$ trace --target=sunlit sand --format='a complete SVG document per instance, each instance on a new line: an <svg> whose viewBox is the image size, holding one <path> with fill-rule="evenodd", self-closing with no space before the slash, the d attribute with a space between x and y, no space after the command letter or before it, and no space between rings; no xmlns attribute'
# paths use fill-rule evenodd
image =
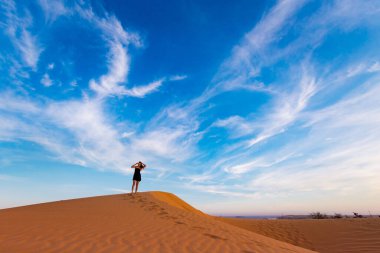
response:
<svg viewBox="0 0 380 253"><path fill-rule="evenodd" d="M146 192L133 195L122 194L53 202L0 210L0 252L8 253L19 252L25 253L32 252L114 252L166 252L170 253L191 252L274 252L314 252L309 250L277 240L225 223L212 216L205 214L184 202L173 194L161 192Z"/></svg>

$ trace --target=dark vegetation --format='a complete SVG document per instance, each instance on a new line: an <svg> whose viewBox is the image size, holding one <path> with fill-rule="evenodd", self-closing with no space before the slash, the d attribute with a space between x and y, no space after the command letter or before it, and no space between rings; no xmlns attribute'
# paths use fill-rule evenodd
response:
<svg viewBox="0 0 380 253"><path fill-rule="evenodd" d="M335 213L334 215L329 215L319 212L314 212L309 215L309 218L316 219L333 219L350 218L368 218L373 217L372 215L366 216L360 214L355 212L353 212L353 216L345 215L343 217L343 215L339 213ZM374 217L376 217L375 215Z"/></svg>
<svg viewBox="0 0 380 253"><path fill-rule="evenodd" d="M325 214L318 212L313 212L315 213L311 213L310 216L312 219L326 219L330 217L326 214Z"/></svg>

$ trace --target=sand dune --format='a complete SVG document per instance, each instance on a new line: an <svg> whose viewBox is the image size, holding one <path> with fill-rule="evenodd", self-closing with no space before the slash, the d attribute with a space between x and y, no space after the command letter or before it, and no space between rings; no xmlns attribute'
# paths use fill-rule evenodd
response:
<svg viewBox="0 0 380 253"><path fill-rule="evenodd" d="M380 252L380 218L352 219L339 219L317 220L267 220L245 219L220 218L220 220L269 237L296 245L323 253L362 253L366 252L376 253Z"/></svg>
<svg viewBox="0 0 380 253"><path fill-rule="evenodd" d="M0 210L0 253L57 252L116 252L163 252L167 253L194 252L231 252L235 253L282 252L314 252L309 250L263 236L241 228L222 222L211 216L206 215L192 207L174 195L161 192L148 192L135 195L115 195L95 197L47 203Z"/></svg>

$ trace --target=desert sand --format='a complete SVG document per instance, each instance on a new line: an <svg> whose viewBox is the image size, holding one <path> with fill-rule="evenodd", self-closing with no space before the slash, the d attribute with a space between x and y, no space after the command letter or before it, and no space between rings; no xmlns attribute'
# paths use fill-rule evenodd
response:
<svg viewBox="0 0 380 253"><path fill-rule="evenodd" d="M361 253L368 252L375 253L380 253L380 218L346 219L335 219L313 220L309 219L301 220L266 220L248 219L226 218L219 218L223 221L254 232L269 237L323 253Z"/></svg>
<svg viewBox="0 0 380 253"><path fill-rule="evenodd" d="M10 253L89 252L93 253L102 252L137 252L145 253L154 252L174 253L189 252L205 252L214 253L219 252L246 253L273 252L277 253L288 252L315 252L285 242L279 241L221 221L217 218L202 213L172 194L161 192L146 192L133 195L122 194L78 199L46 203L0 210L0 253Z"/></svg>

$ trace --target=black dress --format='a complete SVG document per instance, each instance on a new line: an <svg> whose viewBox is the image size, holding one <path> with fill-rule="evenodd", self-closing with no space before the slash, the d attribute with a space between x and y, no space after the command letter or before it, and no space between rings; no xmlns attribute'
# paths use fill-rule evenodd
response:
<svg viewBox="0 0 380 253"><path fill-rule="evenodd" d="M135 171L133 176L133 180L140 181L141 181L141 176L140 169L136 168L135 167Z"/></svg>

